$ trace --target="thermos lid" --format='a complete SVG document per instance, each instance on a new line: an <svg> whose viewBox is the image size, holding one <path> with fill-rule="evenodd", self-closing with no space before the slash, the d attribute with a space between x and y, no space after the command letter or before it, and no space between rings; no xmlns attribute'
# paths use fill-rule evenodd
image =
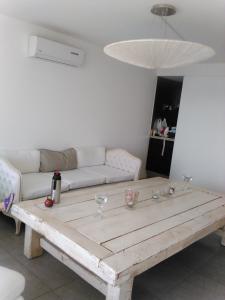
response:
<svg viewBox="0 0 225 300"><path fill-rule="evenodd" d="M53 179L59 179L57 180L61 179L61 173L59 171L55 171L54 174Z"/></svg>

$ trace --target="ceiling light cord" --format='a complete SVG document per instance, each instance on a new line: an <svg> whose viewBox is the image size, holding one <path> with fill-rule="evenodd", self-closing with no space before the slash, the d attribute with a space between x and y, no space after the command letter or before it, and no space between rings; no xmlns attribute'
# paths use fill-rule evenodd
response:
<svg viewBox="0 0 225 300"><path fill-rule="evenodd" d="M164 25L164 39L167 38L167 23L165 21L167 17L168 11L168 9L165 9L165 10L161 17L161 21Z"/></svg>
<svg viewBox="0 0 225 300"><path fill-rule="evenodd" d="M184 41L185 39L173 26L169 23L168 22L166 17L164 16L160 16L161 20L165 23L166 26L164 27L168 26L180 39Z"/></svg>

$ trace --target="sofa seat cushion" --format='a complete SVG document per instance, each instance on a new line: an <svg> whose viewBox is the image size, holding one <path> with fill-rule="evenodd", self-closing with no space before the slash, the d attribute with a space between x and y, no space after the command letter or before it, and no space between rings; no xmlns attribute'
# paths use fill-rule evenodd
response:
<svg viewBox="0 0 225 300"><path fill-rule="evenodd" d="M50 195L51 191L51 184L53 173L30 173L28 174L23 174L22 177L22 200L25 200L39 198L45 196ZM69 189L69 183L64 180L62 180L61 186L61 190L62 192L70 190Z"/></svg>
<svg viewBox="0 0 225 300"><path fill-rule="evenodd" d="M102 166L95 166L82 168L82 170L86 170L85 171L90 173L97 174L104 176L106 180L106 183L111 183L116 182L133 180L135 175L129 172L125 171L115 168L104 165L100 165Z"/></svg>
<svg viewBox="0 0 225 300"><path fill-rule="evenodd" d="M74 169L76 170L72 170L61 172L62 179L66 181L69 185L69 189L73 189L91 186L97 185L105 183L105 177L100 174L95 173L85 172L84 170L78 169Z"/></svg>
<svg viewBox="0 0 225 300"><path fill-rule="evenodd" d="M23 297L19 298L23 292L24 291L25 283L25 278L19 273L10 269L0 266L0 279L1 277L0 284L0 291L1 295L0 299L4 300L8 300L23 299Z"/></svg>

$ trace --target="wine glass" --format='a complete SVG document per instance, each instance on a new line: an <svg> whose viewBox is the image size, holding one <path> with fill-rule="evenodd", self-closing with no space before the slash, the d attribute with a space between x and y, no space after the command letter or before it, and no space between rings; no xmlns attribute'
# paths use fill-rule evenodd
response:
<svg viewBox="0 0 225 300"><path fill-rule="evenodd" d="M97 215L101 218L103 218L103 208L106 203L107 203L108 199L108 197L104 194L99 194L95 195L95 200L98 206L97 211Z"/></svg>

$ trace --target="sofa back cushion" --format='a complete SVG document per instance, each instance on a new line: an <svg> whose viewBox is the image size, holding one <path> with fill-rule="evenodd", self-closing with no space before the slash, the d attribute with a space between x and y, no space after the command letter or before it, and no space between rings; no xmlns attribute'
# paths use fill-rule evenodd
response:
<svg viewBox="0 0 225 300"><path fill-rule="evenodd" d="M91 147L76 147L77 157L78 166L79 168L92 166L101 165L105 164L105 147L99 146Z"/></svg>
<svg viewBox="0 0 225 300"><path fill-rule="evenodd" d="M63 171L75 169L77 168L77 163L76 152L74 148L70 148L63 151L56 151L45 149L40 149L40 172L52 172L57 170L59 171Z"/></svg>
<svg viewBox="0 0 225 300"><path fill-rule="evenodd" d="M6 159L16 168L22 173L28 173L39 172L40 162L40 152L37 150L0 150L0 157L2 157Z"/></svg>

